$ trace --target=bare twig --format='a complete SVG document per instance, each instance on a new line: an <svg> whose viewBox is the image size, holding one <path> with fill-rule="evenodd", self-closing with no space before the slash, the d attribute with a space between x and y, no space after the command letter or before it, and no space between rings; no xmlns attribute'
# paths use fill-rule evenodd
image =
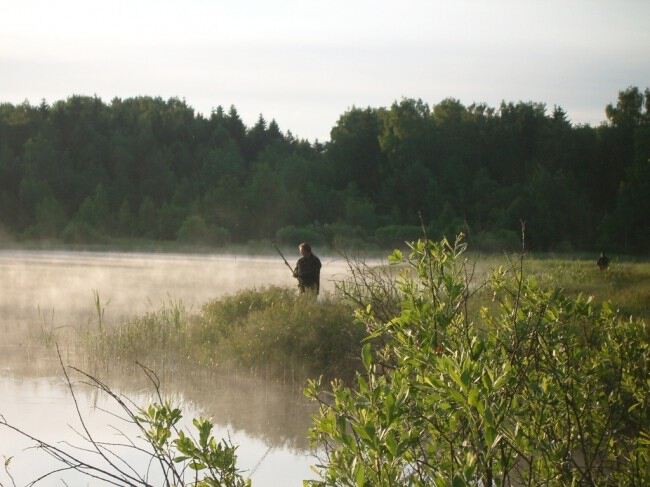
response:
<svg viewBox="0 0 650 487"><path fill-rule="evenodd" d="M86 435L86 440L92 445L99 455L107 464L127 480L138 481L138 479L132 476L121 469L112 461L105 454L98 446L88 428L81 413L72 383L63 362L58 344L56 344L57 355L70 392L72 397L77 415L78 418Z"/></svg>

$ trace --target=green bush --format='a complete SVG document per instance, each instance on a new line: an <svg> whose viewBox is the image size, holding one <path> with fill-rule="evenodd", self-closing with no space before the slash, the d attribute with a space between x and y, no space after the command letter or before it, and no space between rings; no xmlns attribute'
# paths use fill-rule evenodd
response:
<svg viewBox="0 0 650 487"><path fill-rule="evenodd" d="M240 368L278 378L290 378L299 381L322 374L329 376L350 376L359 364L358 355L365 332L363 325L355 321L351 306L335 298L321 297L317 300L307 295L298 295L295 289L270 287L259 290L246 290L206 303L198 315L189 315L181 303L168 303L159 310L139 316L117 326L94 330L87 338L88 351L96 358L146 361L154 368L170 362L178 364L188 361L194 366Z"/></svg>
<svg viewBox="0 0 650 487"><path fill-rule="evenodd" d="M367 235L363 228L342 223L334 223L330 224L324 225L324 229L329 245L337 249L344 250L367 247Z"/></svg>
<svg viewBox="0 0 650 487"><path fill-rule="evenodd" d="M47 196L37 204L35 209L36 223L25 232L28 238L57 238L65 226L67 218L64 208L55 198Z"/></svg>
<svg viewBox="0 0 650 487"><path fill-rule="evenodd" d="M76 220L73 220L66 225L62 232L61 236L64 242L77 244L80 243L100 243L106 240L105 235L89 224L85 222Z"/></svg>
<svg viewBox="0 0 650 487"><path fill-rule="evenodd" d="M227 229L206 223L204 219L198 215L189 215L183 222L178 231L178 240L182 242L215 245L224 245L230 241L230 233Z"/></svg>
<svg viewBox="0 0 650 487"><path fill-rule="evenodd" d="M210 343L214 345L206 349L209 354L205 359L209 361L227 360L235 365L257 371L262 371L278 376L290 373L295 377L305 377L323 374L330 376L345 375L356 368L361 341L364 336L364 327L354 320L351 307L338 300L327 297L317 300L309 295L297 295L295 291L284 288L272 287L260 291L250 290L206 304L203 309L201 324L193 329L192 341L196 343Z"/></svg>
<svg viewBox="0 0 650 487"><path fill-rule="evenodd" d="M414 242L408 257L396 251L391 261L406 268L398 282L402 299L399 312L389 320L378 320L371 306L357 312L372 333L361 354L365 372L358 374L354 388L334 380L330 392L322 390L318 381L311 381L305 393L321 404L310 438L326 458L317 468L322 480L309 485L395 486L530 485L648 485L650 481L650 370L650 334L645 321L620 318L607 304L597 309L587 297L568 298L558 289L545 289L523 275L522 267L495 271L484 285L493 299L473 315L475 290L466 280L463 242Z"/></svg>

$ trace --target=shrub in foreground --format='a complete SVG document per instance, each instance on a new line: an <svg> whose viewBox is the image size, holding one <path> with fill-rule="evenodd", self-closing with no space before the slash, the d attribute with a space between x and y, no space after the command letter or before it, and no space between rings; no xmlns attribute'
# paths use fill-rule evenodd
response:
<svg viewBox="0 0 650 487"><path fill-rule="evenodd" d="M441 486L484 485L648 485L650 481L650 392L649 375L650 343L647 325L642 320L622 319L607 306L594 307L589 298L567 298L560 290L544 289L522 275L521 267L507 271L497 270L484 285L490 290L494 302L473 318L468 312L477 287L468 285L462 254L466 246L459 239L454 244L417 241L406 258L396 251L391 260L408 268L398 281L402 304L396 317L379 321L370 306L357 313L373 333L361 352L365 371L358 374L354 388L335 380L328 392L313 380L305 393L322 404L310 435L325 457L317 469L322 479L310 485L388 486L393 485Z"/></svg>

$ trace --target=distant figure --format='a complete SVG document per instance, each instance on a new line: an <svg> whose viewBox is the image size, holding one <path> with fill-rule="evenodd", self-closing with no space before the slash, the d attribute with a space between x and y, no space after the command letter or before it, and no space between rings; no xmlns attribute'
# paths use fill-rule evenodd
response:
<svg viewBox="0 0 650 487"><path fill-rule="evenodd" d="M600 256L597 261L597 265L600 270L603 271L607 269L609 264L609 257L605 256L603 252L601 252Z"/></svg>
<svg viewBox="0 0 650 487"><path fill-rule="evenodd" d="M292 276L298 279L298 286L301 293L308 291L315 293L317 295L319 292L321 261L312 253L310 245L304 242L299 245L299 251L302 257L297 262Z"/></svg>

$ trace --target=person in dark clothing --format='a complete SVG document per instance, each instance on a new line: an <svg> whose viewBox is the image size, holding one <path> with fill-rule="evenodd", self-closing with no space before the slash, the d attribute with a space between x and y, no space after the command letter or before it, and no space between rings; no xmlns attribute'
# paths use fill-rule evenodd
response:
<svg viewBox="0 0 650 487"><path fill-rule="evenodd" d="M299 245L299 250L302 257L297 262L292 276L298 279L298 286L301 293L308 291L318 294L319 292L321 263L317 256L312 253L310 245L304 242Z"/></svg>
<svg viewBox="0 0 650 487"><path fill-rule="evenodd" d="M609 257L605 256L603 252L602 251L599 258L597 261L597 265L600 270L603 271L607 269L609 264Z"/></svg>

